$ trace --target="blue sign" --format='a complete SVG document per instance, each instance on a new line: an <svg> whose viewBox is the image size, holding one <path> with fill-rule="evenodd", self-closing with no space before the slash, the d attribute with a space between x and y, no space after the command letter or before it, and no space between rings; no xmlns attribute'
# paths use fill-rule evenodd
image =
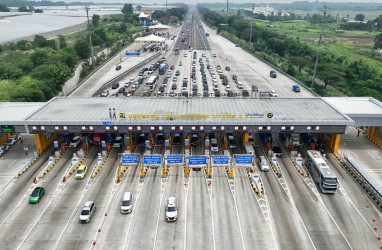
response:
<svg viewBox="0 0 382 250"><path fill-rule="evenodd" d="M140 56L140 52L127 52L126 50L125 55L128 56Z"/></svg>
<svg viewBox="0 0 382 250"><path fill-rule="evenodd" d="M213 157L213 165L228 165L229 163L229 156L224 156L226 155L221 156L215 155Z"/></svg>
<svg viewBox="0 0 382 250"><path fill-rule="evenodd" d="M122 156L121 160L122 164L138 164L138 156L136 155L122 155Z"/></svg>
<svg viewBox="0 0 382 250"><path fill-rule="evenodd" d="M167 164L179 164L183 163L183 159L182 155L168 155L166 156Z"/></svg>
<svg viewBox="0 0 382 250"><path fill-rule="evenodd" d="M103 126L111 126L112 124L112 122L110 121L103 121Z"/></svg>
<svg viewBox="0 0 382 250"><path fill-rule="evenodd" d="M143 158L143 163L146 164L151 165L155 164L156 165L160 165L162 162L162 156L160 155L144 155Z"/></svg>
<svg viewBox="0 0 382 250"><path fill-rule="evenodd" d="M206 165L207 158L204 156L190 156L189 159L189 165Z"/></svg>
<svg viewBox="0 0 382 250"><path fill-rule="evenodd" d="M252 161L253 157L252 155L236 155L236 164L251 165L252 165Z"/></svg>

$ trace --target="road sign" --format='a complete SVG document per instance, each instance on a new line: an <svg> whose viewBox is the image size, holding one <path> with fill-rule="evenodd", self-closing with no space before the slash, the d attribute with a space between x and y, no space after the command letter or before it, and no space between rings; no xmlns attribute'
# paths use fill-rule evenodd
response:
<svg viewBox="0 0 382 250"><path fill-rule="evenodd" d="M112 122L110 121L103 121L103 126L111 126L112 124Z"/></svg>
<svg viewBox="0 0 382 250"><path fill-rule="evenodd" d="M167 155L166 158L167 164L182 164L183 162L183 156L181 155Z"/></svg>
<svg viewBox="0 0 382 250"><path fill-rule="evenodd" d="M121 160L122 165L127 164L138 164L138 156L136 155L122 155Z"/></svg>
<svg viewBox="0 0 382 250"><path fill-rule="evenodd" d="M128 56L140 56L140 52L127 52L126 50L125 55Z"/></svg>
<svg viewBox="0 0 382 250"><path fill-rule="evenodd" d="M236 165L252 165L252 161L253 157L252 155L236 155Z"/></svg>
<svg viewBox="0 0 382 250"><path fill-rule="evenodd" d="M230 160L229 156L223 155L214 155L213 158L213 165L227 165L229 164L229 160Z"/></svg>
<svg viewBox="0 0 382 250"><path fill-rule="evenodd" d="M143 162L144 164L153 165L160 165L162 162L162 156L160 155L144 155L143 158Z"/></svg>
<svg viewBox="0 0 382 250"><path fill-rule="evenodd" d="M190 156L189 159L189 165L206 165L207 161L205 156Z"/></svg>

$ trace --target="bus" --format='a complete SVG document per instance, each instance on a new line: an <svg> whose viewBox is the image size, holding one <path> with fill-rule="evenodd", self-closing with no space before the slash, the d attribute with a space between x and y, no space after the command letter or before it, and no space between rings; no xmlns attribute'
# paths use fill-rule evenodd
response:
<svg viewBox="0 0 382 250"><path fill-rule="evenodd" d="M338 183L337 178L335 174L331 169L319 151L313 150L307 150L307 159L306 161L307 167L313 179L319 186L322 193L335 193L338 187Z"/></svg>
<svg viewBox="0 0 382 250"><path fill-rule="evenodd" d="M158 80L159 76L155 75L157 76L151 76L146 83L146 86L149 87L150 87L150 91L153 91L155 89L157 80Z"/></svg>

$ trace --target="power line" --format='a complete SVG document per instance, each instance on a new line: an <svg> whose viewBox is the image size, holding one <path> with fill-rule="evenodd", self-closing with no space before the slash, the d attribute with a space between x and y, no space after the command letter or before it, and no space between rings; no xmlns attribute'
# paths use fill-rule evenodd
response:
<svg viewBox="0 0 382 250"><path fill-rule="evenodd" d="M321 9L324 15L324 17L321 24L321 29L318 43L317 50L317 54L315 63L314 68L312 79L311 88L313 88L315 81L316 74L318 62L320 54L320 48L322 37L324 25L325 20L326 16L327 10L329 7L325 5L324 4L324 9Z"/></svg>

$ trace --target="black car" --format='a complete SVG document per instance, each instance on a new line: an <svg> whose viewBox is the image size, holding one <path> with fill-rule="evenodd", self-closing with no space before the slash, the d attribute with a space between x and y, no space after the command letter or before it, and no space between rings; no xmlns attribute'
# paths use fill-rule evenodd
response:
<svg viewBox="0 0 382 250"><path fill-rule="evenodd" d="M228 98L229 97L233 97L234 95L232 91L233 90L229 90L227 93Z"/></svg>
<svg viewBox="0 0 382 250"><path fill-rule="evenodd" d="M208 90L203 90L203 97L209 97L209 95Z"/></svg>
<svg viewBox="0 0 382 250"><path fill-rule="evenodd" d="M214 93L215 97L220 97L221 95L219 90L218 89L214 91L216 92Z"/></svg>
<svg viewBox="0 0 382 250"><path fill-rule="evenodd" d="M119 87L119 83L117 82L112 84L112 89L117 89Z"/></svg>
<svg viewBox="0 0 382 250"><path fill-rule="evenodd" d="M172 65L171 67L170 65L170 70L174 70L174 65Z"/></svg>
<svg viewBox="0 0 382 250"><path fill-rule="evenodd" d="M248 90L243 90L242 93L243 98L244 97L248 97L249 95L249 94Z"/></svg>
<svg viewBox="0 0 382 250"><path fill-rule="evenodd" d="M258 89L256 85L252 85L252 90L253 92L258 91Z"/></svg>
<svg viewBox="0 0 382 250"><path fill-rule="evenodd" d="M230 71L230 67L226 66L225 69L226 71Z"/></svg>
<svg viewBox="0 0 382 250"><path fill-rule="evenodd" d="M193 90L192 95L193 96L195 97L199 95L198 94L197 90Z"/></svg>
<svg viewBox="0 0 382 250"><path fill-rule="evenodd" d="M159 88L160 93L161 92L164 92L165 88L164 84L163 86L162 84Z"/></svg>
<svg viewBox="0 0 382 250"><path fill-rule="evenodd" d="M158 133L156 137L156 143L157 145L161 145L164 144L165 140L165 137L163 133Z"/></svg>
<svg viewBox="0 0 382 250"><path fill-rule="evenodd" d="M181 145L182 141L181 135L179 134L175 134L173 138L172 145Z"/></svg>
<svg viewBox="0 0 382 250"><path fill-rule="evenodd" d="M120 93L126 92L125 91L125 87L121 87L118 91Z"/></svg>
<svg viewBox="0 0 382 250"><path fill-rule="evenodd" d="M190 144L193 146L197 146L199 143L199 139L197 134L192 134L191 137Z"/></svg>
<svg viewBox="0 0 382 250"><path fill-rule="evenodd" d="M119 70L123 67L121 65L117 65L116 68L116 70Z"/></svg>
<svg viewBox="0 0 382 250"><path fill-rule="evenodd" d="M277 146L272 146L272 150L275 155L281 157L283 155L281 147Z"/></svg>
<svg viewBox="0 0 382 250"><path fill-rule="evenodd" d="M144 78L140 78L136 81L140 84L142 84L144 80Z"/></svg>

